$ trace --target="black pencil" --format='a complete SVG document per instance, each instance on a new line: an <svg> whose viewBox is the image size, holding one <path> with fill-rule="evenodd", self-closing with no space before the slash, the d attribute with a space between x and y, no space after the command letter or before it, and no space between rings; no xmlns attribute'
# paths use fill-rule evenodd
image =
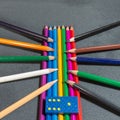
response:
<svg viewBox="0 0 120 120"><path fill-rule="evenodd" d="M90 31L77 35L69 40L68 42L71 42L76 41L76 42L89 37L92 36L96 35L97 34L101 33L114 28L118 26L120 26L120 21L115 22L104 26L103 26Z"/></svg>
<svg viewBox="0 0 120 120"><path fill-rule="evenodd" d="M81 85L69 80L66 82L73 87L77 89L83 94L92 99L99 103L105 107L109 108L109 110L115 113L120 116L120 107L119 107L115 105L109 101L101 97L87 89L81 86Z"/></svg>
<svg viewBox="0 0 120 120"><path fill-rule="evenodd" d="M0 21L0 26L4 28L15 32L30 38L39 42L47 41L48 42L53 42L53 39L49 37L46 37L42 35L31 31L24 28L19 27L8 23L6 22Z"/></svg>

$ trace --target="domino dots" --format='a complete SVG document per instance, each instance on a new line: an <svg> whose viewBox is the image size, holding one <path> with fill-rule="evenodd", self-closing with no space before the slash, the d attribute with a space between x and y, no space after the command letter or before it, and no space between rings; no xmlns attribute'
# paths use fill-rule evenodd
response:
<svg viewBox="0 0 120 120"><path fill-rule="evenodd" d="M78 102L77 97L74 96L74 97L67 96L69 97L65 96L63 97L47 97L46 100L45 112L48 114L48 113L52 114L56 114L60 113L64 114L65 113L69 114L72 113L78 113Z"/></svg>

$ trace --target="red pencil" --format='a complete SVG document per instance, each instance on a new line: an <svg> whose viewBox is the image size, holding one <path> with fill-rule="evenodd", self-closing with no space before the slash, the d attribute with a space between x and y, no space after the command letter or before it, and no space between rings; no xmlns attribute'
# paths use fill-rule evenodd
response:
<svg viewBox="0 0 120 120"><path fill-rule="evenodd" d="M82 107L80 97L80 92L76 90L75 91L75 95L78 96L78 102L79 100L78 104L79 112L77 115L77 120L82 120ZM78 70L78 67L77 62L73 61L72 63L73 67L74 70ZM73 27L70 27L70 36L71 38L74 37L74 31ZM75 42L71 42L71 45L72 49L76 48L76 46ZM76 76L74 76L74 79L77 84L78 82L78 77ZM72 57L76 57L76 54L74 53L73 52Z"/></svg>

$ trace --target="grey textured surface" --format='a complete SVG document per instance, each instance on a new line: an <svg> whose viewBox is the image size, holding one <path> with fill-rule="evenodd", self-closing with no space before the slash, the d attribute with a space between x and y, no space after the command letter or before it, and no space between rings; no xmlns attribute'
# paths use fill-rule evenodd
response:
<svg viewBox="0 0 120 120"><path fill-rule="evenodd" d="M41 33L44 25L74 25L75 30L76 34L78 34L98 27L115 21L120 20L120 0L28 0L0 0L0 20L4 20L8 22L13 23L22 27L25 27L39 33ZM38 88L39 78L35 78L17 82L6 83L4 84L0 84L0 111L6 107L29 93L34 90ZM119 120L120 118L116 115L92 103L88 100L82 98L83 116L83 120ZM115 43L119 43L120 37L120 27L114 29L95 36L82 41L77 43L77 46L82 47L96 45L110 44ZM22 107L3 119L4 120L37 120L37 98ZM91 90L107 99L119 106L120 106L120 94L119 90L89 83L88 83L83 80L82 79L81 84L85 86ZM79 69L107 77L120 80L119 74L120 72L120 66L107 66L85 65L79 65ZM40 64L0 64L0 76L8 75L23 72L35 70L39 69ZM6 46L0 45L0 55L40 55L33 52ZM35 43L35 42L31 40L16 34L0 28L0 37L22 40L23 41L27 41ZM116 58L120 59L120 51L116 49L116 51L87 54L83 56L105 57L112 58Z"/></svg>

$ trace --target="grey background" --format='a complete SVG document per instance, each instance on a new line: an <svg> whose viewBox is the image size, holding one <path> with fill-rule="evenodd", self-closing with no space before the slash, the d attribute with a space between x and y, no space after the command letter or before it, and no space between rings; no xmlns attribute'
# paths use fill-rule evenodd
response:
<svg viewBox="0 0 120 120"><path fill-rule="evenodd" d="M24 27L36 32L41 33L44 25L73 25L75 29L75 33L77 34L85 32L106 24L119 20L120 20L120 0L0 0L0 20L4 20L8 22L13 23L19 26ZM13 103L34 90L38 88L39 84L39 78L33 78L35 79L30 79L22 81L0 84L0 111L9 105ZM83 120L119 120L120 118L116 115L92 103L88 100L82 98L81 101L82 101L83 115ZM120 27L114 29L95 36L82 41L77 43L77 47L85 47L95 45L111 44L120 43ZM11 114L2 120L37 120L37 98L36 98ZM119 90L103 86L85 82L85 80L81 79L81 84L85 86L99 95L100 95L117 105L120 106L120 94ZM79 65L79 69L81 70L111 78L120 80L119 74L120 72L119 66L109 66L87 65ZM40 64L0 64L0 76L8 75L18 73L35 70L39 69ZM0 55L39 55L39 53L35 53L33 52L6 46L0 44ZM22 36L16 34L6 30L0 28L0 37L25 41L35 43L35 42ZM87 54L81 56L101 57L114 58L120 59L120 50L115 50L117 51L106 52Z"/></svg>

